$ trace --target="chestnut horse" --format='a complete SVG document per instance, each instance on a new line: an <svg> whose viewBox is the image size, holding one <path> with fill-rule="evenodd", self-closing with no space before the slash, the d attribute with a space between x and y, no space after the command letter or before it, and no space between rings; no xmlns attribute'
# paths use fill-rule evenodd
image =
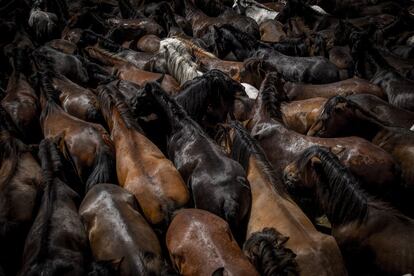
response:
<svg viewBox="0 0 414 276"><path fill-rule="evenodd" d="M42 112L40 120L45 138L54 137L60 137L62 141L61 150L65 153L65 157L69 158L76 169L77 173L86 184L85 189L87 190L92 186L98 183L114 182L115 167L114 150L112 142L106 130L100 125L84 121L70 115L63 110L58 104L59 100L56 92L52 85L52 80L49 72L40 74L41 98Z"/></svg>
<svg viewBox="0 0 414 276"><path fill-rule="evenodd" d="M18 139L13 136L14 130L14 126L10 117L4 109L0 106L0 241L1 245L0 254L0 265L8 274L15 274L20 265L20 260L24 245L24 241L36 214L37 200L43 186L41 169L35 158L32 155L29 148Z"/></svg>
<svg viewBox="0 0 414 276"><path fill-rule="evenodd" d="M157 83L148 83L145 88L144 95L137 106L150 104L149 114L157 110L157 116L163 116L167 130L167 149L168 155L181 174L191 193L193 202L196 208L207 210L224 218L230 225L235 234L240 242L244 236L244 223L248 217L251 201L250 187L245 177L245 173L241 165L226 156L224 152L208 136L197 123L192 120L178 103L167 95Z"/></svg>
<svg viewBox="0 0 414 276"><path fill-rule="evenodd" d="M207 211L198 209L182 209L176 213L168 229L166 237L166 241L171 260L181 275L185 276L194 275L239 275L254 276L259 275L242 251L234 239L228 223L221 218Z"/></svg>
<svg viewBox="0 0 414 276"><path fill-rule="evenodd" d="M162 255L161 247L156 235L146 220L140 213L138 204L133 194L118 186L111 184L101 184L93 187L86 195L79 208L79 212L85 227L94 259L98 262L110 262L113 269L119 270L115 275L175 275L173 273L166 273L169 269ZM106 275L113 275L115 274L103 274Z"/></svg>
<svg viewBox="0 0 414 276"><path fill-rule="evenodd" d="M414 221L398 212L382 202L371 197L360 189L360 183L348 169L342 165L336 156L326 149L318 147L311 147L304 151L300 161L303 165L301 170L291 170L291 177L298 179L302 173L309 181L301 182L294 181L296 187L310 191L312 197L325 212L332 226L332 234L337 241L346 261L348 269L351 275L404 275L414 271L414 238L412 234L414 230Z"/></svg>
<svg viewBox="0 0 414 276"><path fill-rule="evenodd" d="M290 197L285 190L281 177L274 173L274 169L266 158L265 154L259 145L239 123L231 123L230 127L225 127L227 133L223 135L226 141L221 141L226 143L231 150L231 154L233 158L242 164L246 171L248 180L250 184L252 192L252 204L248 226L246 239L250 238L254 232L260 231L267 227L273 227L284 236L289 237L284 246L292 250L296 255L296 260L298 264L298 269L301 275L347 275L338 246L333 238L317 231L312 223ZM264 248L260 257L264 259L268 253Z"/></svg>
<svg viewBox="0 0 414 276"><path fill-rule="evenodd" d="M164 226L168 224L171 214L177 209L185 205L189 199L189 193L183 180L176 168L150 140L145 137L142 130L138 124L134 119L126 104L121 100L119 95L116 90L105 86L98 87L98 94L102 107L103 114L111 132L111 137L114 142L116 157L116 168L119 184L135 196L147 220L152 224Z"/></svg>
<svg viewBox="0 0 414 276"><path fill-rule="evenodd" d="M319 138L302 135L288 129L281 123L281 115L278 107L277 88L279 80L277 74L269 73L263 83L260 94L256 101L255 113L252 119L248 123L246 128L250 130L253 137L257 139L264 150L270 162L275 168L282 169L286 167L290 162L294 161L301 152L312 145L319 145L327 147L338 156L345 166L349 167L352 172L362 179L364 184L375 190L386 190L394 185L395 181L399 180L398 166L390 155L382 149L361 138L356 137L338 138L334 139L328 138Z"/></svg>

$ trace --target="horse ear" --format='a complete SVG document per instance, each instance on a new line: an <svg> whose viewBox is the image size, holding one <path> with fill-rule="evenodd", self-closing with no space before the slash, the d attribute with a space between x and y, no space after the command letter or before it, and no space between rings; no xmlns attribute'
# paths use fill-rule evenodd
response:
<svg viewBox="0 0 414 276"><path fill-rule="evenodd" d="M310 159L310 161L312 166L315 170L319 170L317 169L321 168L322 161L321 163L321 160L317 157L315 156Z"/></svg>

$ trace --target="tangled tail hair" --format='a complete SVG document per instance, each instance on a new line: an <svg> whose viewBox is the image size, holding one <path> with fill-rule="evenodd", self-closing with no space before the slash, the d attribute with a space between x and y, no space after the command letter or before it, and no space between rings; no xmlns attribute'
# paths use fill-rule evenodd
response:
<svg viewBox="0 0 414 276"><path fill-rule="evenodd" d="M262 231L253 233L251 237L246 241L243 247L243 251L254 265L261 275L269 276L273 275L283 276L287 275L291 276L295 275L299 275L298 266L295 259L296 255L289 249L285 248L285 243L287 242L288 238L279 233L273 228L264 228Z"/></svg>

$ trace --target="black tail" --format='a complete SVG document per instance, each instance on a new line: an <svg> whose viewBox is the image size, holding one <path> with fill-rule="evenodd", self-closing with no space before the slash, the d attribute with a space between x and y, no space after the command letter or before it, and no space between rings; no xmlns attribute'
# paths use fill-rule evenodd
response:
<svg viewBox="0 0 414 276"><path fill-rule="evenodd" d="M264 228L262 231L253 233L251 237L246 241L243 247L243 250L252 263L253 263L260 274L265 276L284 275L299 275L298 266L295 259L296 255L289 249L285 248L284 245L289 238L283 236L273 228Z"/></svg>
<svg viewBox="0 0 414 276"><path fill-rule="evenodd" d="M108 137L108 141L105 141L105 145L100 146L96 155L94 163L93 169L86 182L86 192L95 185L99 183L117 183L115 173L116 167L115 162L115 158L114 149L112 143Z"/></svg>

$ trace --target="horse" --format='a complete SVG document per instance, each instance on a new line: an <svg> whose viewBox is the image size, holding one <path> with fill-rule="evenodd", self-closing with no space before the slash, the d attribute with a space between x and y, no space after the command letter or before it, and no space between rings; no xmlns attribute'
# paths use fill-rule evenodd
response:
<svg viewBox="0 0 414 276"><path fill-rule="evenodd" d="M145 35L139 39L136 44L136 48L141 51L151 53L156 53L159 51L161 39L158 37L154 35Z"/></svg>
<svg viewBox="0 0 414 276"><path fill-rule="evenodd" d="M194 37L201 38L209 32L210 26L219 26L225 24L229 22L234 27L240 30L242 30L256 38L259 38L259 27L256 22L252 19L248 17L242 16L235 14L224 13L218 17L210 17L205 14L194 6L189 0L184 0L185 8L185 17L187 21L191 22Z"/></svg>
<svg viewBox="0 0 414 276"><path fill-rule="evenodd" d="M190 191L195 208L207 210L225 219L233 230L239 241L242 240L244 228L243 223L247 219L251 201L250 187L245 177L245 173L240 164L229 158L225 154L213 140L209 138L196 122L191 119L180 105L166 94L157 83L148 83L140 100L142 104L146 104L150 106L148 114L157 109L157 115L163 116L167 133L167 149L168 155L182 176Z"/></svg>
<svg viewBox="0 0 414 276"><path fill-rule="evenodd" d="M372 83L381 87L388 98L388 102L396 106L410 111L414 111L414 82L405 78L387 63L377 50L372 47L368 46L369 42L364 34L353 33L352 40L353 45L352 48L352 52L355 57L357 69L356 69L358 73L366 78L369 78Z"/></svg>
<svg viewBox="0 0 414 276"><path fill-rule="evenodd" d="M407 129L388 127L377 118L372 116L357 104L343 97L337 96L328 100L318 118L314 124L309 130L308 135L322 137L344 137L353 135L365 138L390 153L395 159L401 168L404 184L408 187L413 187L414 179L414 174L412 167L414 160L414 155L411 153L414 148L414 133Z"/></svg>
<svg viewBox="0 0 414 276"><path fill-rule="evenodd" d="M243 86L238 83L219 70L211 70L203 75L185 83L180 93L173 98L183 107L187 114L210 134L214 131L217 124L225 122L229 114L233 110L235 99L240 96L246 96Z"/></svg>
<svg viewBox="0 0 414 276"><path fill-rule="evenodd" d="M133 117L128 107L120 98L117 92L105 86L100 86L98 89L98 96L102 106L103 115L110 129L111 137L114 142L116 157L116 168L119 184L134 195L143 211L144 216L151 224L163 226L168 224L171 214L177 209L185 205L189 199L189 193L185 184L182 178L177 170L174 166L150 140L146 138L142 130Z"/></svg>
<svg viewBox="0 0 414 276"><path fill-rule="evenodd" d="M275 174L275 170L268 161L265 154L257 142L240 123L234 122L225 127L224 133L220 139L219 144L225 144L233 159L241 163L245 170L252 190L252 205L247 230L246 240L252 238L257 233L266 228L273 228L283 236L287 237L284 246L289 249L296 255L297 271L304 275L347 275L338 246L333 238L317 231L312 223L290 197L285 188L281 177ZM265 247L260 253L259 258L265 259L271 248Z"/></svg>
<svg viewBox="0 0 414 276"><path fill-rule="evenodd" d="M231 230L227 222L218 216L204 210L196 209L183 209L176 212L175 216L168 229L166 236L166 242L169 254L172 262L181 275L250 275L254 276L259 275L242 251L233 237Z"/></svg>
<svg viewBox="0 0 414 276"><path fill-rule="evenodd" d="M176 38L188 46L197 63L203 71L207 71L217 69L225 73L230 76L233 80L240 81L240 73L243 67L243 63L242 62L223 60L218 58L211 53L206 51L189 40L179 37Z"/></svg>
<svg viewBox="0 0 414 276"><path fill-rule="evenodd" d="M93 92L80 86L61 75L56 74L52 80L54 89L59 92L59 98L61 105L66 112L71 115L79 119L90 122L101 123L103 120L100 110L100 107L95 95Z"/></svg>
<svg viewBox="0 0 414 276"><path fill-rule="evenodd" d="M238 13L254 19L258 25L261 25L264 21L269 20L273 20L278 16L278 12L269 8L264 5L253 0L235 0L233 5L233 9L235 9Z"/></svg>
<svg viewBox="0 0 414 276"><path fill-rule="evenodd" d="M0 264L8 274L15 274L20 265L20 258L24 245L24 240L36 215L36 211L39 195L44 186L43 184L41 168L32 154L29 147L24 144L18 139L14 135L17 131L12 120L6 111L0 105L0 212L0 241L2 245L0 253Z"/></svg>
<svg viewBox="0 0 414 276"><path fill-rule="evenodd" d="M161 247L156 234L145 219L140 213L139 206L133 194L122 188L116 185L110 184L101 184L93 187L86 195L79 208L79 214L85 227L93 257L96 262L110 262L110 266L118 272L114 275L174 275L172 269L168 267L162 255Z"/></svg>
<svg viewBox="0 0 414 276"><path fill-rule="evenodd" d="M303 100L312 98L317 97L330 98L334 96L345 96L357 94L370 94L378 97L385 100L388 99L382 88L363 79L356 77L349 79L331 83L327 84L304 84L289 82L285 83L284 89L287 95L290 100Z"/></svg>
<svg viewBox="0 0 414 276"><path fill-rule="evenodd" d="M401 108L396 107L381 99L376 96L368 94L356 94L347 96L346 98L356 103L373 117L375 117L382 121L387 126L403 128L410 129L414 124L414 113Z"/></svg>
<svg viewBox="0 0 414 276"><path fill-rule="evenodd" d="M106 130L100 125L81 120L67 113L58 105L59 99L53 86L50 74L45 71L40 74L41 101L42 111L40 118L43 133L46 138L57 137L61 138L60 146L66 157L71 161L79 176L85 184L84 190L87 190L94 185L99 183L114 182L115 161L113 144Z"/></svg>
<svg viewBox="0 0 414 276"><path fill-rule="evenodd" d="M414 221L395 210L361 190L359 181L347 168L343 166L336 156L326 149L319 147L311 147L304 151L301 156L302 169L291 171L291 178L300 178L300 174L306 174L308 181L304 182L292 182L288 185L299 188L312 194L311 198L321 207L326 214L332 226L332 233L341 249L349 271L353 275L403 275L414 270L414 249L411 245L414 241L412 233L414 229ZM395 251L395 246L398 246L399 250Z"/></svg>
<svg viewBox="0 0 414 276"><path fill-rule="evenodd" d="M283 29L284 25L279 22L275 20L266 20L259 26L261 35L260 39L265 42L275 43L276 42L280 42L284 40L287 36L284 30Z"/></svg>
<svg viewBox="0 0 414 276"><path fill-rule="evenodd" d="M39 150L39 157L41 161L45 188L43 194L39 211L27 237L24 250L22 266L18 275L40 275L44 274L49 275L84 275L88 261L88 255L89 251L87 235L77 211L80 201L79 195L72 189L68 186L64 172L64 166L61 160L61 155L55 143L50 139L45 139L40 143Z"/></svg>
<svg viewBox="0 0 414 276"><path fill-rule="evenodd" d="M50 64L52 71L56 72L66 77L72 81L79 84L86 84L88 81L88 76L87 72L83 66L81 61L75 56L66 54L47 46L43 46L33 51L33 56L37 59L42 59Z"/></svg>
<svg viewBox="0 0 414 276"><path fill-rule="evenodd" d="M6 93L5 97L1 100L1 105L8 113L11 117L15 125L22 135L23 141L27 143L38 143L41 138L41 130L39 122L39 116L40 112L39 99L34 89L30 84L28 76L30 73L30 63L25 49L15 48L13 51L13 56L11 59L13 70L12 74L9 79L5 93Z"/></svg>
<svg viewBox="0 0 414 276"><path fill-rule="evenodd" d="M294 131L287 129L282 123L281 115L279 107L280 103L276 96L279 95L277 87L280 87L278 75L274 73L269 73L262 85L259 96L256 101L252 119L246 123L246 127L250 132L252 136L258 140L260 145L266 153L268 159L273 167L282 169L295 160L300 155L302 151L311 146L318 145L327 147L336 154L343 164L362 180L365 185L373 190L383 191L394 186L394 182L399 181L399 172L397 164L392 157L386 151L364 139L357 137L333 138L320 138L302 135Z"/></svg>

